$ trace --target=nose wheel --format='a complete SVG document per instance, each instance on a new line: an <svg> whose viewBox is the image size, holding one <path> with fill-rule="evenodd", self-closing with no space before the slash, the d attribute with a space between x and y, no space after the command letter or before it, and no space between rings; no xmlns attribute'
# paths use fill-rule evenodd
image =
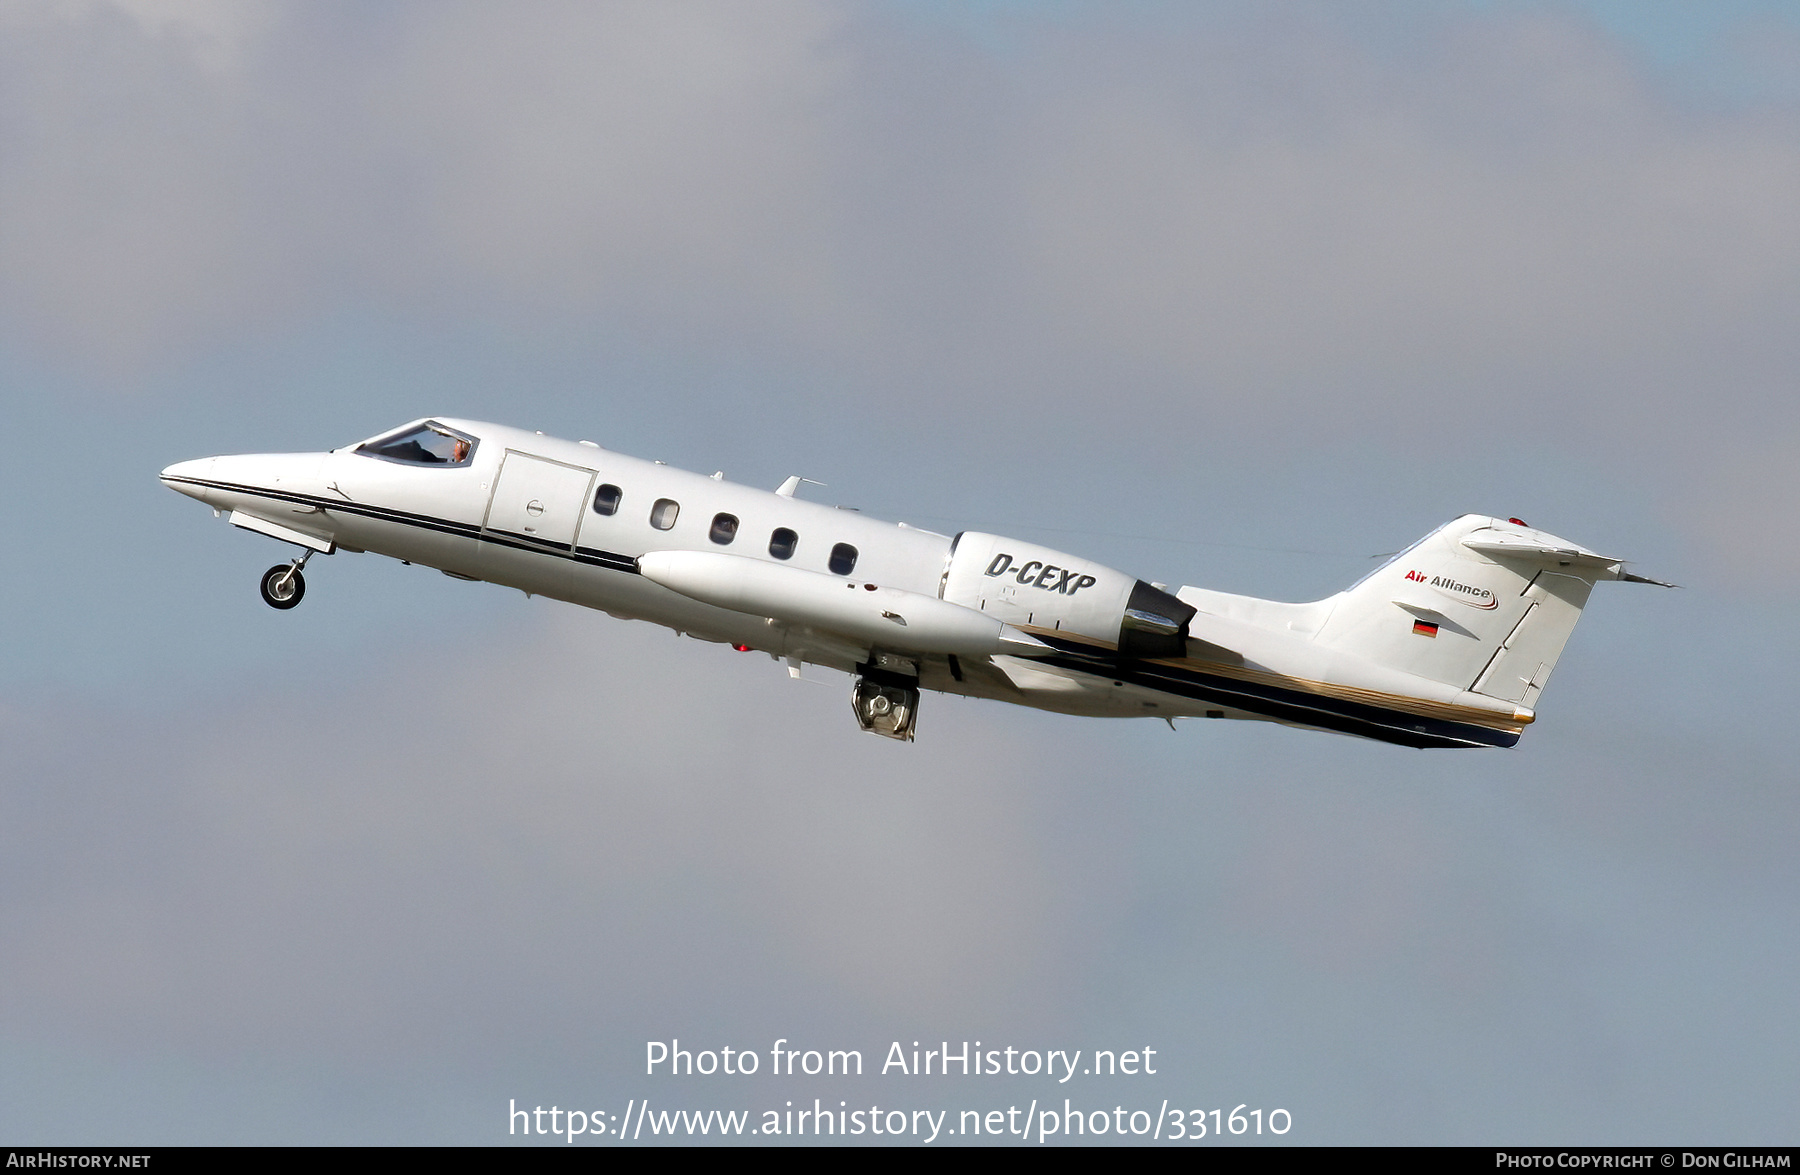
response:
<svg viewBox="0 0 1800 1175"><path fill-rule="evenodd" d="M301 570L313 552L310 552L289 564L272 567L263 576L260 583L260 590L263 601L274 608L284 610L290 609L300 604L305 592L305 582Z"/></svg>

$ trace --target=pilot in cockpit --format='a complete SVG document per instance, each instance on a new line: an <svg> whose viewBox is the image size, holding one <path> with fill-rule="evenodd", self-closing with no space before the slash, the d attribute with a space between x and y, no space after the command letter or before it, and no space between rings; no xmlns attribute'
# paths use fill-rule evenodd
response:
<svg viewBox="0 0 1800 1175"><path fill-rule="evenodd" d="M468 462L474 446L474 440L434 422L426 423L382 436L357 446L357 451L390 460L413 464L442 465L462 465Z"/></svg>

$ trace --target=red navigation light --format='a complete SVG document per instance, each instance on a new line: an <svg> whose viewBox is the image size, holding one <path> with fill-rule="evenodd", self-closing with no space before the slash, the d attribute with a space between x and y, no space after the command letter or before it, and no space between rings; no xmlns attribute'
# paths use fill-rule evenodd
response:
<svg viewBox="0 0 1800 1175"><path fill-rule="evenodd" d="M733 649L739 652L747 652L752 648L746 644L736 643L732 645Z"/></svg>
<svg viewBox="0 0 1800 1175"><path fill-rule="evenodd" d="M1514 525L1524 527L1530 526L1521 519L1515 517L1507 520Z"/></svg>

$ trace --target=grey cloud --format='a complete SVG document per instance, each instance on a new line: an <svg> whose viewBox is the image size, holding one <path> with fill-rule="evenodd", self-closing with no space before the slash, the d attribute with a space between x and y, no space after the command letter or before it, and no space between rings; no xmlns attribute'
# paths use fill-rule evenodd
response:
<svg viewBox="0 0 1800 1175"><path fill-rule="evenodd" d="M0 175L5 283L13 335L73 365L129 376L250 329L269 336L321 312L330 300L396 297L428 310L448 283L464 291L454 308L491 299L629 306L726 281L735 300L758 300L814 281L806 253L785 247L819 217L816 129L824 94L841 72L829 47L832 11L814 6L532 5L419 5L377 14L286 5L266 10L261 31L163 13L154 4L20 5L10 23L0 117L8 148Z"/></svg>
<svg viewBox="0 0 1800 1175"><path fill-rule="evenodd" d="M546 630L511 652L467 640L399 633L370 656L360 686L276 685L263 700L222 706L209 720L176 719L153 740L130 727L78 751L57 724L16 781L48 806L13 814L8 873L33 899L7 909L10 1020L212 1051L282 1047L432 1051L468 1032L492 1047L480 1020L540 1039L557 1029L539 1016L580 999L688 1015L726 972L791 1012L791 997L770 994L794 970L822 995L888 1017L933 1019L1016 990L1042 1015L1060 1002L1056 989L1027 979L1065 947L1048 910L1073 899L1050 868L1035 817L1017 818L1041 757L1015 735L967 725L968 709L935 705L935 744L870 747L847 718L840 677L826 687L790 682L779 665L560 609ZM982 764L982 787L959 786L943 768L954 760ZM523 987L539 1000L506 1013L493 1002ZM10 743L37 743L14 723Z"/></svg>
<svg viewBox="0 0 1800 1175"><path fill-rule="evenodd" d="M0 283L10 331L65 361L111 370L194 344L205 323L270 310L267 255L256 234L255 192L243 190L245 132L233 95L240 82L207 73L176 39L155 36L111 6L12 6L0 51L5 80L0 86L0 255L6 276Z"/></svg>
<svg viewBox="0 0 1800 1175"><path fill-rule="evenodd" d="M843 19L836 5L646 5L554 5L499 9L477 3L424 11L391 61L378 133L401 154L417 183L421 260L440 259L459 283L509 291L534 306L588 305L628 313L676 314L721 298L732 311L763 303L771 314L806 314L830 304L827 263L813 237L840 212L830 205L833 156L831 104L850 83L848 55L837 41Z"/></svg>
<svg viewBox="0 0 1800 1175"><path fill-rule="evenodd" d="M0 704L0 1043L1 1117L91 1141L94 1105L192 1141L222 1137L218 1101L305 1142L354 1117L353 1140L496 1139L488 1114L514 1084L621 1092L646 1034L736 1037L1041 1034L1059 1048L1146 1037L1168 1051L1175 1094L1211 1100L1239 1082L1304 1117L1311 1140L1487 1141L1500 1121L1568 1140L1620 1142L1676 1120L1719 1142L1767 1138L1792 1116L1795 808L1779 746L1795 641L1783 611L1736 581L1791 573L1796 126L1786 106L1690 103L1613 44L1544 9L1425 21L1191 16L1149 8L1019 26L998 49L861 6L277 6L246 27L212 9L94 4L5 8L0 82L0 328L37 362L148 400L100 426L69 403L34 403L21 428L88 439L93 478L67 485L65 452L41 447L12 463L12 493L45 517L112 517L169 460L255 444L327 444L453 400L535 428L574 418L610 446L635 433L874 496L1045 539L1171 580L1322 595L1443 516L1492 501L1691 587L1599 591L1526 742L1509 755L1429 757L1278 729L1092 723L930 697L915 747L855 733L839 681L793 685L776 664L560 607L437 595L383 561L336 561L280 629L248 588L269 553L227 530L175 530L173 501L96 544L84 529L48 528L9 547L16 687ZM46 695L79 652L122 698ZM1234 539L1242 548L1134 545L1129 537ZM204 1099L157 1101L194 1070ZM661 351L692 363L662 386Z"/></svg>
<svg viewBox="0 0 1800 1175"><path fill-rule="evenodd" d="M1679 506L1679 518L1699 540L1721 578L1735 580L1747 570L1759 586L1785 592L1800 569L1800 546L1790 538L1796 517L1800 517L1800 439L1778 425L1761 436L1746 436L1695 457L1698 486Z"/></svg>
<svg viewBox="0 0 1800 1175"><path fill-rule="evenodd" d="M1617 414L1582 386L1630 387L1680 415L1693 378L1793 369L1772 325L1791 317L1800 234L1789 211L1800 196L1800 131L1787 110L1696 111L1673 104L1612 43L1545 13L1436 22L1403 53L1318 19L1187 21L1165 31L1142 13L1097 25L1048 25L999 60L930 44L869 9L837 5L444 5L396 8L383 23L342 10L283 9L279 34L248 41L255 68L209 72L186 41L99 4L16 30L7 98L14 148L0 181L9 237L1 246L14 317L77 363L100 356L129 366L229 331L277 332L341 299L378 299L412 313L624 322L649 335L780 346L850 375L847 396L902 383L920 403L966 405L971 386L990 386L998 415L1029 394L1089 416L1099 399L1185 419L1223 408L1249 423L1269 396L1295 416L1362 428L1371 412L1428 408L1453 424L1477 425L1500 396L1583 438L1618 430ZM1740 397L1781 411L1755 388Z"/></svg>
<svg viewBox="0 0 1800 1175"><path fill-rule="evenodd" d="M282 658L207 697L171 697L160 707L10 705L0 720L9 766L0 808L4 1048L91 1092L80 1056L123 1057L143 1071L69 1104L112 1121L137 1121L138 1086L202 1090L141 1127L183 1142L230 1137L239 1113L286 1138L496 1139L505 1096L767 1098L795 1088L646 1087L634 1077L643 1040L675 1036L758 1047L799 1034L877 1051L891 1038L1016 1039L1053 1048L1144 1042L1163 1051L1171 1097L1210 1098L1221 1081L1289 1106L1317 1139L1477 1141L1493 1136L1492 1112L1558 1139L1616 1141L1680 1102L1698 1125L1767 1138L1795 1033L1780 980L1799 945L1782 914L1795 882L1787 846L1797 816L1774 757L1740 750L1763 720L1740 704L1702 713L1660 684L1720 671L1711 632L1633 657L1606 623L1575 649L1544 720L1518 752L1432 756L1274 728L1083 721L931 696L921 743L897 747L854 731L838 680L794 684L770 661L554 605L530 605L525 623L408 626L328 664ZM888 1084L822 1085L834 1097L972 1099L971 1092ZM72 1111L31 1096L20 1122L67 1122ZM1780 679L1773 659L1735 667L1759 689ZM349 1109L324 1092L347 1083L360 1092Z"/></svg>

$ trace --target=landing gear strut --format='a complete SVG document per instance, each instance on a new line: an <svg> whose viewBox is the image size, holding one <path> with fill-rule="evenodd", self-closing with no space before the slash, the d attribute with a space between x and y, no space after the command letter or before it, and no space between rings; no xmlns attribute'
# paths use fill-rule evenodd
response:
<svg viewBox="0 0 1800 1175"><path fill-rule="evenodd" d="M293 608L300 603L305 591L305 583L301 571L314 552L310 550L289 564L272 567L262 577L260 587L262 598L272 607L284 610Z"/></svg>
<svg viewBox="0 0 1800 1175"><path fill-rule="evenodd" d="M917 679L867 666L861 666L862 674L853 684L852 699L854 713L862 730L902 741L913 741L920 694Z"/></svg>

